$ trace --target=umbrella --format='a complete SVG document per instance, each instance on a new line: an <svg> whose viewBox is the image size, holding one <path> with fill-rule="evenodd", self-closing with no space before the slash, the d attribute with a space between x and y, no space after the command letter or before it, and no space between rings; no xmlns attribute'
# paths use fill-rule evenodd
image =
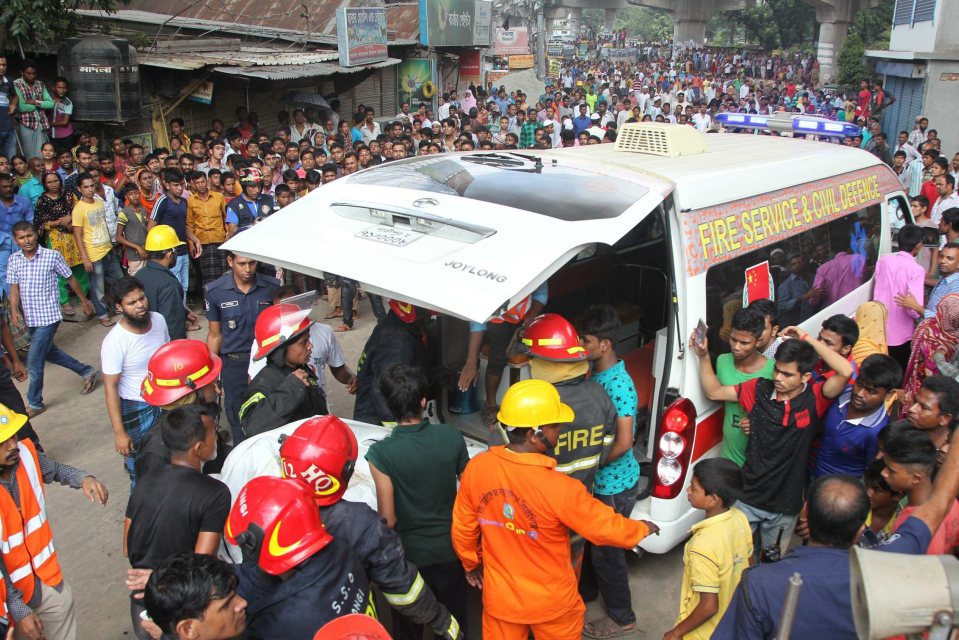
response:
<svg viewBox="0 0 959 640"><path fill-rule="evenodd" d="M304 106L313 106L329 110L332 110L325 98L321 95L317 93L295 92L286 94L285 99L286 102Z"/></svg>

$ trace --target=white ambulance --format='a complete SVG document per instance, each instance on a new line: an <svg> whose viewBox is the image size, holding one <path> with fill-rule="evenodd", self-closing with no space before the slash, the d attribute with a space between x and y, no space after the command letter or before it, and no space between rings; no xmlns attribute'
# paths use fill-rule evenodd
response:
<svg viewBox="0 0 959 640"><path fill-rule="evenodd" d="M647 123L625 125L616 143L565 149L485 152L423 156L385 164L329 183L229 241L226 249L316 277L328 272L358 280L365 291L414 303L439 314L432 328L434 363L447 382L432 410L437 418L456 425L472 437L488 438L479 414L450 414L447 403L466 353L468 321L482 322L503 312L548 281L549 301L545 309L572 318L590 303L610 303L618 310L623 326L617 348L638 388L640 416L635 453L643 463L645 487L631 517L656 521L662 532L643 541L645 550L662 554L681 542L701 514L689 506L685 491L693 463L719 454L724 410L702 394L696 357L687 350L688 338L701 319L708 325L711 349L722 352L732 315L744 302L747 272L764 277L770 298L793 272L811 282L837 253L854 253L858 267L839 282L825 282L822 300L779 309L781 324L800 323L813 332L824 318L839 312L850 315L871 296L873 267L878 256L891 250L890 228L909 214L907 200L895 175L872 154L842 145L762 135L700 134L690 127ZM528 374L522 363L513 363L504 384Z"/></svg>

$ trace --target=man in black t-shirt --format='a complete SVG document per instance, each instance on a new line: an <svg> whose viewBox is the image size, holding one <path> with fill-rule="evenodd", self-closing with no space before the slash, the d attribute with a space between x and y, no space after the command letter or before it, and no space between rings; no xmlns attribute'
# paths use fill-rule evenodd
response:
<svg viewBox="0 0 959 640"><path fill-rule="evenodd" d="M697 344L695 334L690 338L690 346L700 359L700 373L705 395L715 402L739 402L748 415L749 426L742 425L749 438L743 470L744 487L743 498L735 505L746 514L754 533L761 536L761 549L776 544L780 531L784 531L783 542L788 541L802 507L809 452L813 440L821 428L821 419L834 398L840 395L853 373L853 366L847 359L798 327L788 327L781 334L788 339L777 350L772 380L759 378L734 386L721 386L709 359L706 341ZM820 383L811 383L812 371L820 358L835 374Z"/></svg>
<svg viewBox="0 0 959 640"><path fill-rule="evenodd" d="M230 493L225 484L201 473L202 463L216 456L216 425L209 409L201 405L189 405L172 410L162 426L162 440L171 453L171 462L139 478L128 503L124 529L124 550L133 568L154 569L167 558L176 554L190 552L214 555L219 547L220 539L230 508ZM143 609L142 600L133 600L131 608L134 630L138 638L149 638L140 627L140 615Z"/></svg>

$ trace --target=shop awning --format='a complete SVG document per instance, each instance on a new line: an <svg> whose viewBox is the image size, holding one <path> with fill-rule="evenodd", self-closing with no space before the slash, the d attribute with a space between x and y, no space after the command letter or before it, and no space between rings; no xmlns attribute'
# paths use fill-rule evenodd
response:
<svg viewBox="0 0 959 640"><path fill-rule="evenodd" d="M392 58L378 63L351 67L346 67L333 63L321 63L290 65L256 66L218 66L213 69L217 72L237 76L270 80L287 80L311 77L332 75L338 73L353 73L367 69L381 68L398 64L401 60Z"/></svg>

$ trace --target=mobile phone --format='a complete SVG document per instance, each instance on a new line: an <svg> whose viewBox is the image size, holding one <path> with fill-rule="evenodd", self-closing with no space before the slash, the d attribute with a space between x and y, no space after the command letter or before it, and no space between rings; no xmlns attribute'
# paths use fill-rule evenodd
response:
<svg viewBox="0 0 959 640"><path fill-rule="evenodd" d="M695 337L697 344L703 343L706 337L707 326L701 318L694 329Z"/></svg>

